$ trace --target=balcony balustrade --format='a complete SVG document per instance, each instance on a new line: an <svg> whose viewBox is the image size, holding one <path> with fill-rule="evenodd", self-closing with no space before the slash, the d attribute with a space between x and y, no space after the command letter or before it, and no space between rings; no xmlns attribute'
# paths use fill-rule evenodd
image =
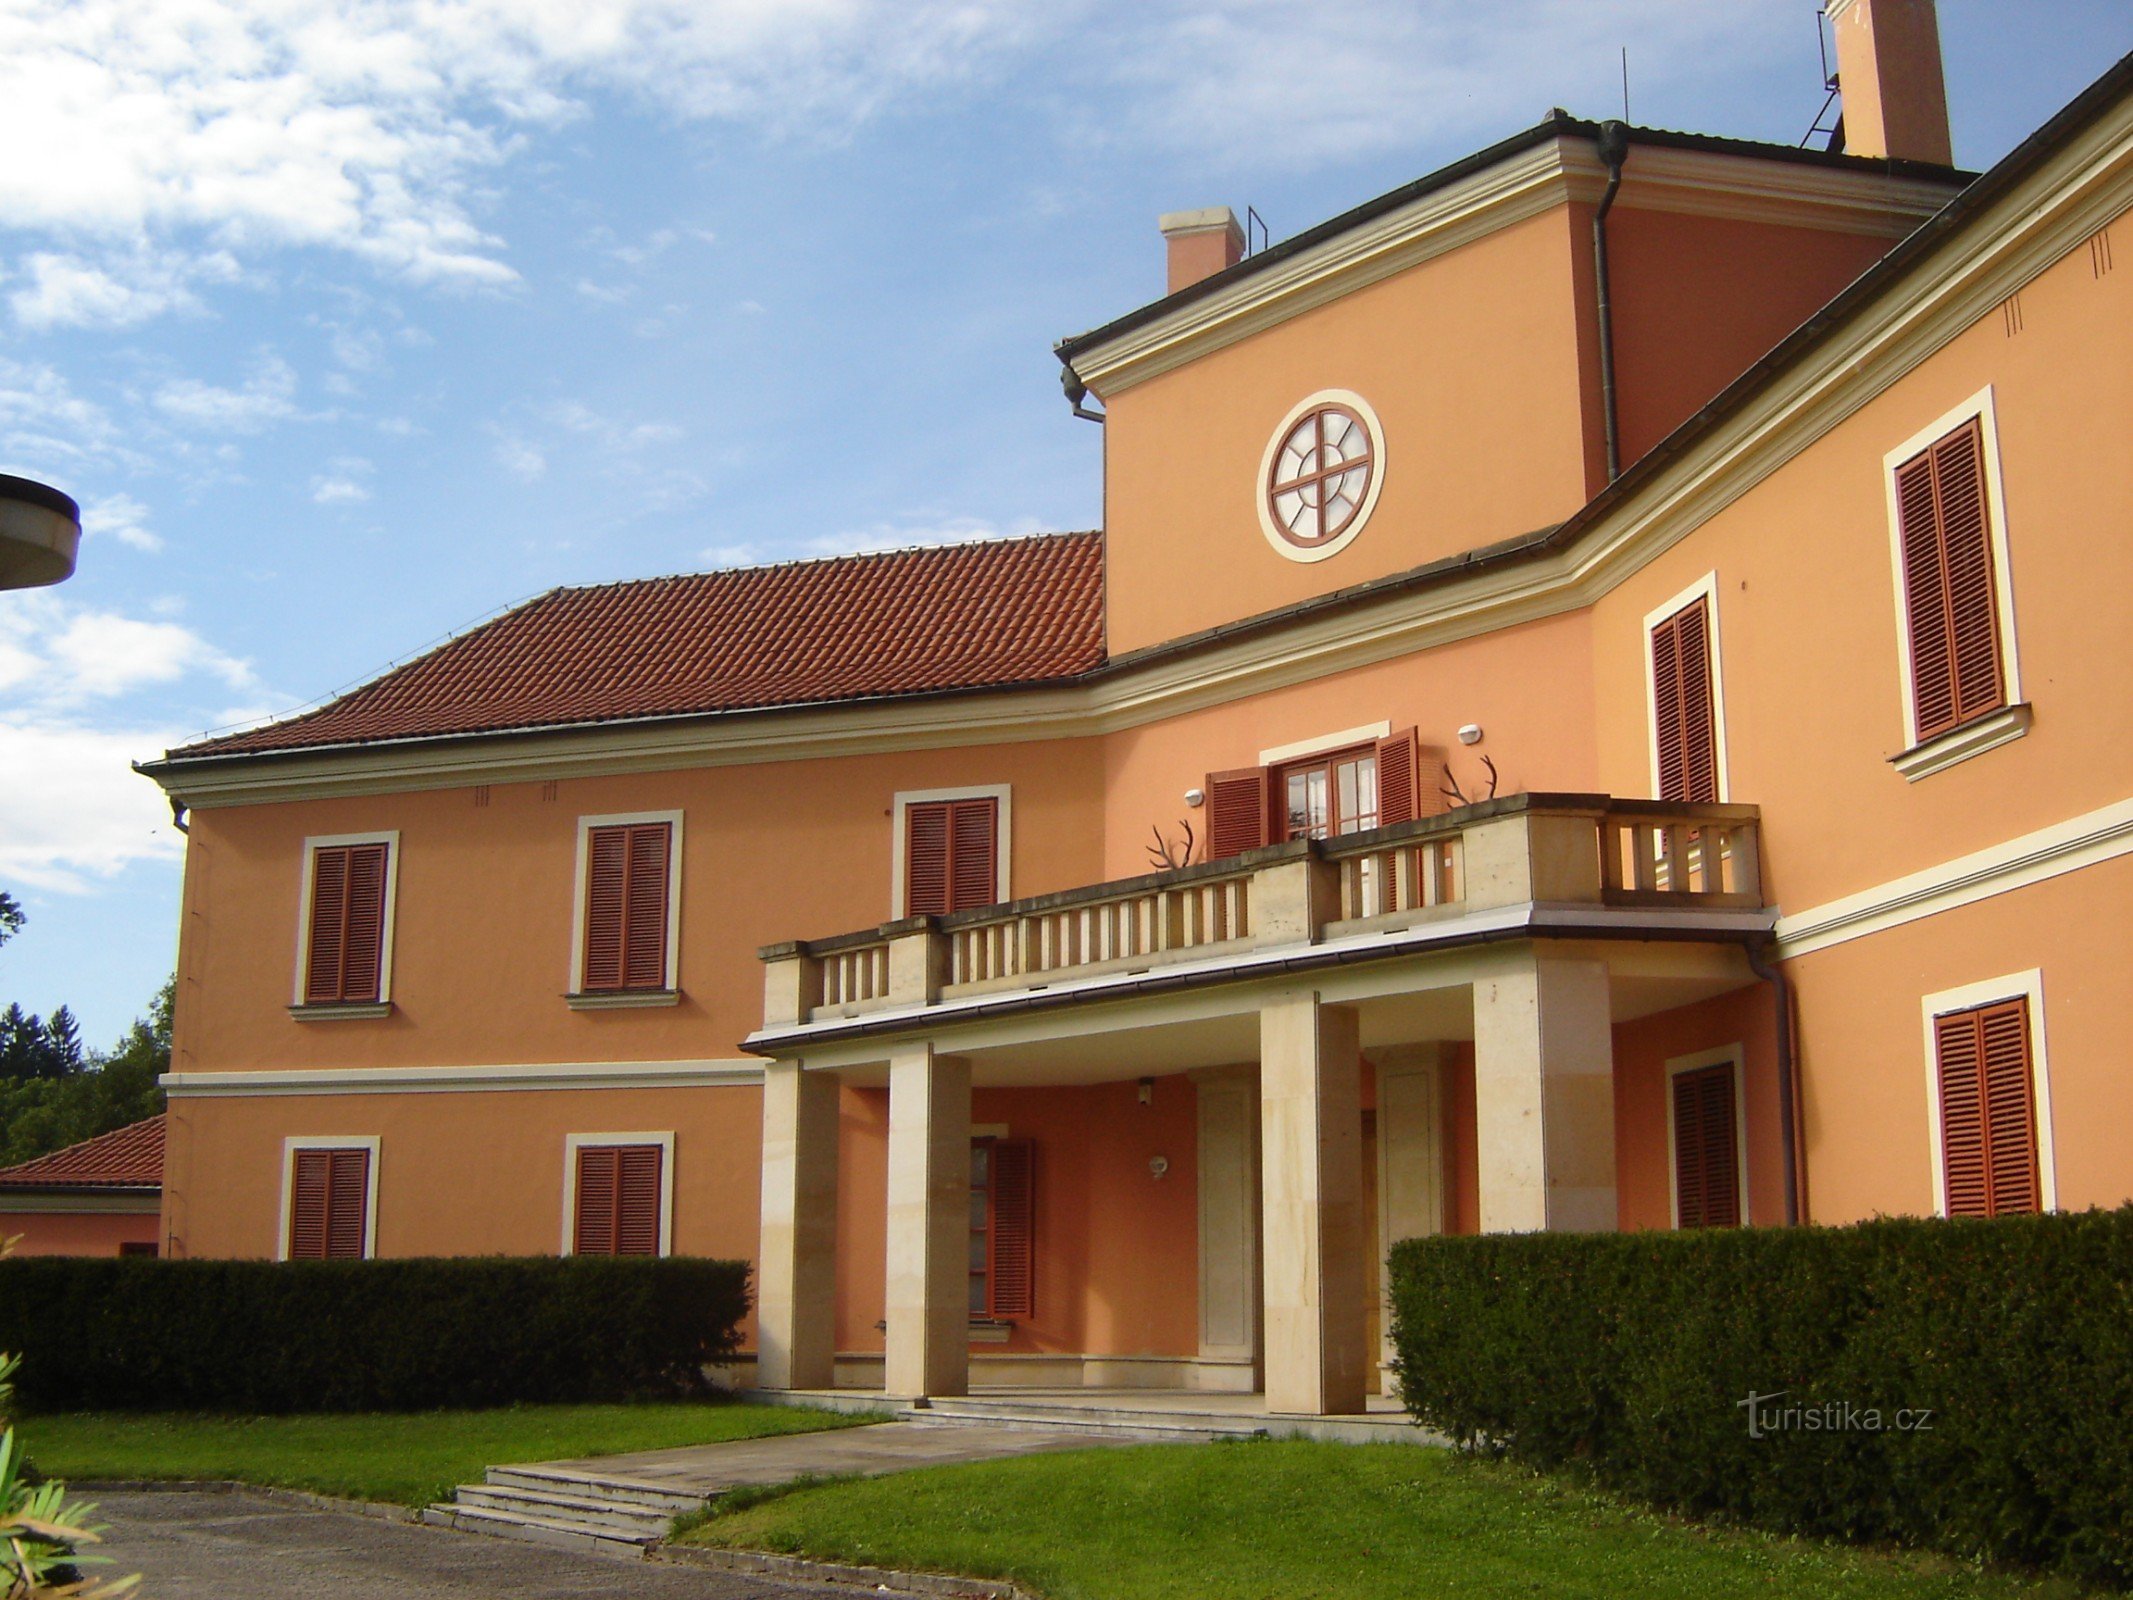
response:
<svg viewBox="0 0 2133 1600"><path fill-rule="evenodd" d="M1290 841L1214 862L936 917L910 918L858 933L766 946L765 1032L1135 971L1410 928L1525 904L1675 911L1762 910L1758 808L1742 805L1683 805L1580 794L1526 794L1477 804L1413 822L1329 839Z"/></svg>

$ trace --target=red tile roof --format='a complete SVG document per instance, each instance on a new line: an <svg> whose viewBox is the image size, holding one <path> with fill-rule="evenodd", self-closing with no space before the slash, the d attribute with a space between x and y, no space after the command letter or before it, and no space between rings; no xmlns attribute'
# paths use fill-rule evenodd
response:
<svg viewBox="0 0 2133 1600"><path fill-rule="evenodd" d="M164 1117L159 1115L0 1171L0 1191L60 1188L160 1188L164 1155Z"/></svg>
<svg viewBox="0 0 2133 1600"><path fill-rule="evenodd" d="M1072 533L834 558L550 591L310 712L252 730L202 741L169 752L181 758L730 711L1058 680L1085 672L1103 661L1103 554L1101 533Z"/></svg>

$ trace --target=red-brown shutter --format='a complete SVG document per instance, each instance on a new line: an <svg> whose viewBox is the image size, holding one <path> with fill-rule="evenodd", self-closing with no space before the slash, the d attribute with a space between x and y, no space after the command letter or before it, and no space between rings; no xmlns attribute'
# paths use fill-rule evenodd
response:
<svg viewBox="0 0 2133 1600"><path fill-rule="evenodd" d="M1376 759L1379 825L1386 826L1411 821L1424 814L1420 790L1421 772L1418 756L1418 731L1412 727L1398 730L1377 744Z"/></svg>
<svg viewBox="0 0 2133 1600"><path fill-rule="evenodd" d="M1701 597L1653 628L1651 642L1659 800L1691 804L1714 803L1718 798L1708 603Z"/></svg>
<svg viewBox="0 0 2133 1600"><path fill-rule="evenodd" d="M1996 596L1986 502L1981 427L1973 419L1897 469L1896 486L1917 736L1922 742L2004 703Z"/></svg>
<svg viewBox="0 0 2133 1600"><path fill-rule="evenodd" d="M370 1151L362 1148L297 1150L293 1158L289 1259L361 1259L365 1254Z"/></svg>
<svg viewBox="0 0 2133 1600"><path fill-rule="evenodd" d="M1034 1315L1034 1162L1032 1142L1025 1140L996 1140L991 1145L990 1292L989 1314L998 1317L1026 1317Z"/></svg>
<svg viewBox="0 0 2133 1600"><path fill-rule="evenodd" d="M1935 1017L1936 1067L1940 1091L1945 1210L1949 1216L1993 1216L2032 1212L2041 1209L2027 1000L2016 999Z"/></svg>
<svg viewBox="0 0 2133 1600"><path fill-rule="evenodd" d="M1266 845L1269 836L1270 778L1267 768L1256 767L1210 774L1205 783L1208 829L1206 860L1213 861Z"/></svg>
<svg viewBox="0 0 2133 1600"><path fill-rule="evenodd" d="M667 822L596 827L588 835L583 989L588 992L624 989L661 989L666 986L672 827Z"/></svg>
<svg viewBox="0 0 2133 1600"><path fill-rule="evenodd" d="M959 800L916 802L906 806L905 879L905 915L936 915L991 905L998 900L998 802L990 797Z"/></svg>
<svg viewBox="0 0 2133 1600"><path fill-rule="evenodd" d="M343 930L347 912L348 853L342 849L321 849L314 852L308 958L305 999L313 1004L338 1000L342 968Z"/></svg>
<svg viewBox="0 0 2133 1600"><path fill-rule="evenodd" d="M313 853L312 894L305 987L306 1003L375 1002L381 989L388 845L381 843L320 848Z"/></svg>
<svg viewBox="0 0 2133 1600"><path fill-rule="evenodd" d="M1673 1079L1676 1195L1681 1228L1728 1227L1740 1224L1742 1211L1739 1188L1737 1107L1734 1068L1729 1062L1676 1074Z"/></svg>
<svg viewBox="0 0 2133 1600"><path fill-rule="evenodd" d="M573 1252L586 1255L657 1255L659 1251L663 1149L657 1145L634 1146L588 1146L578 1149L577 1191Z"/></svg>

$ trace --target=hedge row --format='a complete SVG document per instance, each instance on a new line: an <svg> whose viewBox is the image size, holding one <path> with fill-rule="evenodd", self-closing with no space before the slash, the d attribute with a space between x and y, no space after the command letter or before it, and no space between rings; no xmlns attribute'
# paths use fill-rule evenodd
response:
<svg viewBox="0 0 2133 1600"><path fill-rule="evenodd" d="M749 1299L746 1263L687 1258L443 1259L293 1263L52 1258L0 1260L0 1350L23 1355L18 1398L25 1409L206 1409L252 1412L405 1410L527 1402L625 1399L701 1386L702 1366L732 1354Z"/></svg>
<svg viewBox="0 0 2133 1600"><path fill-rule="evenodd" d="M1549 1467L1581 1463L1601 1482L1666 1507L1794 1532L1925 1546L1963 1557L2010 1561L2124 1587L2133 1581L2133 1206L2116 1211L1970 1222L1883 1220L1850 1227L1589 1235L1536 1234L1404 1241L1391 1258L1401 1388L1415 1417L1462 1442Z"/></svg>

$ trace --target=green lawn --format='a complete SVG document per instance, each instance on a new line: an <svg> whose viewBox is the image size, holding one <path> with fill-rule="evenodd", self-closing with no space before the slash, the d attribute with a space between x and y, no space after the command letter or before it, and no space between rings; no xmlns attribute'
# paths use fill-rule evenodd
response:
<svg viewBox="0 0 2133 1600"><path fill-rule="evenodd" d="M666 1403L633 1405L553 1405L411 1414L250 1416L91 1413L39 1415L21 1419L20 1431L36 1467L51 1477L66 1479L229 1479L409 1505L428 1504L459 1484L476 1481L489 1465L626 1452L841 1427L875 1419L814 1410L721 1403Z"/></svg>
<svg viewBox="0 0 2133 1600"><path fill-rule="evenodd" d="M1411 1595L1446 1600L1510 1597L1770 1597L2036 1600L2077 1590L1980 1574L1944 1561L1685 1525L1546 1478L1420 1446L1260 1442L1208 1445L1160 1445L1040 1456L816 1485L717 1515L685 1536L699 1542L1016 1581L1054 1600L1369 1600Z"/></svg>

